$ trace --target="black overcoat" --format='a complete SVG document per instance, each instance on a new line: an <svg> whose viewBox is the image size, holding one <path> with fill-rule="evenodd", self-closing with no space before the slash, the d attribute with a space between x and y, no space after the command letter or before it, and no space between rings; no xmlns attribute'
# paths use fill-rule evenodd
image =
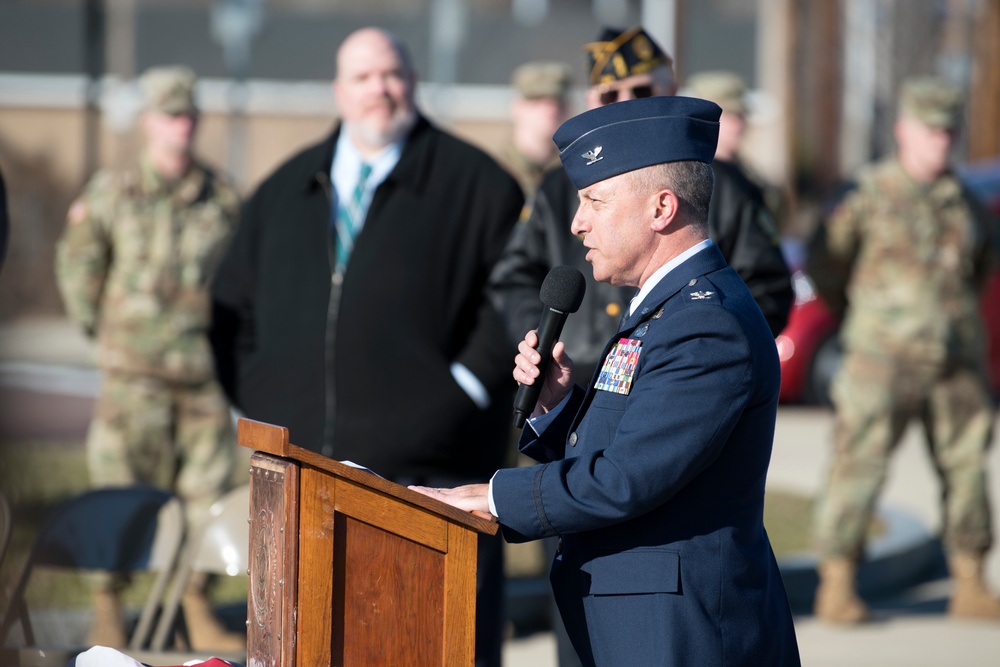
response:
<svg viewBox="0 0 1000 667"><path fill-rule="evenodd" d="M407 140L398 164L376 192L344 275L333 271L334 236L330 232L331 201L329 172L340 127L324 141L293 156L262 183L244 206L240 227L213 284L213 342L220 378L231 399L248 417L288 427L292 443L341 460L352 460L390 478L425 476L485 479L502 464L511 410L513 346L504 334L501 319L484 295L485 283L524 202L518 184L484 153L419 119ZM492 401L489 409L479 409L454 379L450 369L454 361L468 368L487 387Z"/></svg>

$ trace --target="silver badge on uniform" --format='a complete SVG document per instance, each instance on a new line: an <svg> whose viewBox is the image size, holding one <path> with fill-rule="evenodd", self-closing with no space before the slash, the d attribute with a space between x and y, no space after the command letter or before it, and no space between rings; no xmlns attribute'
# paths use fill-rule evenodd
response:
<svg viewBox="0 0 1000 667"><path fill-rule="evenodd" d="M692 300L707 300L711 298L714 292L710 291L698 291L690 293Z"/></svg>
<svg viewBox="0 0 1000 667"><path fill-rule="evenodd" d="M603 159L603 157L598 157L602 150L604 146L597 146L592 150L588 151L581 156L588 160L585 166L589 166Z"/></svg>

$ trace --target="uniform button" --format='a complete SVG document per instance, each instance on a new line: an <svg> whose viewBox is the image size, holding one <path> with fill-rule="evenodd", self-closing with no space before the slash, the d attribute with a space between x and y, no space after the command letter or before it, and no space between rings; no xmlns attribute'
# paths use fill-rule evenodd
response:
<svg viewBox="0 0 1000 667"><path fill-rule="evenodd" d="M572 432L569 436L568 441L571 446L575 446L576 445L578 440L578 436L576 432Z"/></svg>
<svg viewBox="0 0 1000 667"><path fill-rule="evenodd" d="M688 284L689 286L693 286L697 284L697 279L695 278L696 279L691 279Z"/></svg>

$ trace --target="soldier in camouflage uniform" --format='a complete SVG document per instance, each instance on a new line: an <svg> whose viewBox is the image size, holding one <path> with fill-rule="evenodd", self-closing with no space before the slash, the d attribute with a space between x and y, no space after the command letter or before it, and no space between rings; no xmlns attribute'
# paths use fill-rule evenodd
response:
<svg viewBox="0 0 1000 667"><path fill-rule="evenodd" d="M948 167L949 156L962 116L962 94L955 86L936 78L922 77L904 81L896 127L898 154L867 168L813 239L808 270L827 305L844 316L841 334L846 356L831 389L835 409L834 460L816 516L821 581L815 601L816 617L836 623L857 623L870 615L856 591L855 573L878 494L885 479L889 458L911 418L920 418L943 489L943 537L955 586L948 610L955 616L1000 618L1000 603L987 591L982 576L984 555L993 543L984 459L991 440L994 409L984 372L984 339L978 304L982 288L997 265L993 223Z"/></svg>
<svg viewBox="0 0 1000 667"><path fill-rule="evenodd" d="M57 248L57 280L69 316L96 342L103 384L86 444L91 483L96 486L151 484L174 491L185 504L189 533L227 486L237 458L228 404L216 380L207 331L210 321L208 283L236 227L240 199L232 186L192 155L197 112L193 99L195 76L188 68L167 67L150 70L141 80L147 104L140 121L146 145L137 161L123 169L98 172L69 210L66 228ZM185 595L185 610L193 648L245 648L245 639L224 634L204 595L204 581L200 581ZM90 638L93 645L121 646L125 644L119 596L123 581L101 576L95 590L94 624Z"/></svg>
<svg viewBox="0 0 1000 667"><path fill-rule="evenodd" d="M788 203L781 187L770 182L757 171L754 166L744 159L744 140L751 121L752 108L748 94L748 86L741 76L732 71L722 70L701 71L689 77L679 94L706 99L717 103L723 111L720 121L719 138L714 163L723 162L733 166L750 184L750 189L757 190L766 206L759 214L770 218L759 223L777 237L778 231L785 226L788 215Z"/></svg>
<svg viewBox="0 0 1000 667"><path fill-rule="evenodd" d="M561 123L566 120L568 109L568 96L572 75L569 66L563 63L552 61L535 61L526 63L515 69L511 77L511 85L515 93L510 109L512 128L511 138L500 147L495 157L502 166L516 178L524 193L526 201L530 205L546 171L559 165L558 154L552 136Z"/></svg>

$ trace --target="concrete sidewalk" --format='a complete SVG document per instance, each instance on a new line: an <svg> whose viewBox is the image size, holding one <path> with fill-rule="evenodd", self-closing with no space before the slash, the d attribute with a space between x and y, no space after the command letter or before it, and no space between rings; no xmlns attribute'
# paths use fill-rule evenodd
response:
<svg viewBox="0 0 1000 667"><path fill-rule="evenodd" d="M944 613L951 586L941 568L928 579L870 600L876 615L875 622L860 628L835 628L819 623L806 612L795 619L803 665L814 667L861 667L962 665L966 667L992 667L1000 662L1000 623L952 621ZM812 495L819 488L827 467L832 416L828 410L784 407L780 408L768 482L769 488L784 489ZM0 326L0 360L8 371L17 372L18 363L63 365L86 369L94 365L91 345L64 320L54 318L21 322L13 326ZM882 502L915 518L933 535L940 525L938 502L940 489L916 426L912 424L894 457ZM554 636L549 633L539 633L506 642L504 663L510 667L556 667ZM1000 448L996 440L989 456L990 490L995 503L1000 501ZM995 590L1000 590L1000 546L991 552L987 575ZM993 519L996 533L1000 536L1000 507L994 507ZM783 573L791 568L783 561Z"/></svg>
<svg viewBox="0 0 1000 667"><path fill-rule="evenodd" d="M79 329L64 318L52 317L41 317L20 320L0 324L0 362L51 364L79 367L93 367L95 362L94 349L92 344Z"/></svg>

